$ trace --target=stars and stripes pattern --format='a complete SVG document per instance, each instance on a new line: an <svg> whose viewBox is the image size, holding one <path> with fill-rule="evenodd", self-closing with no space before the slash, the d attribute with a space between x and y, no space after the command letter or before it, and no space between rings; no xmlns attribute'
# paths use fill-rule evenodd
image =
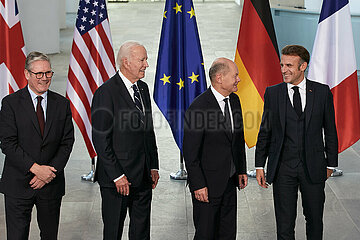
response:
<svg viewBox="0 0 360 240"><path fill-rule="evenodd" d="M91 158L97 156L92 143L91 130L91 103L93 95L97 88L115 74L115 62L114 53L112 45L110 28L105 0L80 0L75 27L74 36L70 60L66 93L66 97L70 100L73 118L80 130Z"/></svg>
<svg viewBox="0 0 360 240"><path fill-rule="evenodd" d="M24 68L26 56L25 53L25 46L20 22L19 17L19 13L16 0L0 0L0 35L1 33L0 42L0 101L5 96L16 91L21 88L25 87L27 83L24 73Z"/></svg>

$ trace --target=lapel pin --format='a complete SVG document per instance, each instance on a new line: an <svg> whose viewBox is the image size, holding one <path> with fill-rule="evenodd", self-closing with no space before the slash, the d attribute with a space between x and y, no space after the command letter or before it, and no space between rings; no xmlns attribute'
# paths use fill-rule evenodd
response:
<svg viewBox="0 0 360 240"><path fill-rule="evenodd" d="M312 92L312 89L309 89L309 92Z"/></svg>

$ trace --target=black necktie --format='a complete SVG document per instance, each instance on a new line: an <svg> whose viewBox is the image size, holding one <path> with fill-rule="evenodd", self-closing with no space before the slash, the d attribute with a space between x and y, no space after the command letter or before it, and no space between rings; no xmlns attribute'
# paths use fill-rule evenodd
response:
<svg viewBox="0 0 360 240"><path fill-rule="evenodd" d="M42 137L44 133L44 129L45 123L44 114L41 104L41 102L43 98L42 96L37 96L37 102L36 113L39 124L40 129Z"/></svg>
<svg viewBox="0 0 360 240"><path fill-rule="evenodd" d="M132 86L134 91L134 101L137 109L143 114L143 107L141 101L140 93L138 88L137 88L136 84L132 84L134 85Z"/></svg>
<svg viewBox="0 0 360 240"><path fill-rule="evenodd" d="M228 102L228 100L230 99L226 98L223 100L225 103L224 113L225 117L225 124L227 129L231 131L229 132L232 132L232 128L230 114Z"/></svg>
<svg viewBox="0 0 360 240"><path fill-rule="evenodd" d="M231 137L232 135L232 126L231 121L229 108L228 101L230 99L226 98L223 100L225 103L224 113L225 117L225 123L226 127L230 132ZM235 166L231 157L230 162L230 175L228 176L232 177L235 173L236 171Z"/></svg>
<svg viewBox="0 0 360 240"><path fill-rule="evenodd" d="M299 87L297 86L292 87L293 91L294 89L293 102L293 106L295 110L295 111L299 117L302 113L302 108L301 99L299 91Z"/></svg>

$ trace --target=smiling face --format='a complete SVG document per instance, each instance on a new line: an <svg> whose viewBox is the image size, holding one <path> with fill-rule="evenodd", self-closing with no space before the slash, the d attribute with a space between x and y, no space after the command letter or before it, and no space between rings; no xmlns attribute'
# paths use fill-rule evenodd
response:
<svg viewBox="0 0 360 240"><path fill-rule="evenodd" d="M220 80L221 84L220 85L221 91L220 93L224 95L222 96L227 96L234 92L235 92L239 89L238 88L237 86L240 81L238 68L237 67L235 63L229 60L225 62L228 65L229 69L229 70L222 73L221 74Z"/></svg>
<svg viewBox="0 0 360 240"><path fill-rule="evenodd" d="M282 55L280 64L281 66L281 71L283 76L283 80L285 83L289 83L294 85L298 85L304 78L304 73L307 67L307 63L302 61L300 57L299 56L287 55Z"/></svg>
<svg viewBox="0 0 360 240"><path fill-rule="evenodd" d="M125 76L133 83L145 77L145 71L147 67L149 67L147 60L148 58L146 49L142 46L141 45L137 46L133 46L131 50L130 57L125 59L124 61L125 61L124 67L126 68L126 74Z"/></svg>
<svg viewBox="0 0 360 240"><path fill-rule="evenodd" d="M34 73L51 71L51 67L49 62L44 60L39 60L31 63L29 67L30 72L26 69L24 70L26 79L27 79L29 87L36 95L41 95L47 91L48 90L51 83L51 78L47 78L44 73L42 79L37 79L35 74Z"/></svg>

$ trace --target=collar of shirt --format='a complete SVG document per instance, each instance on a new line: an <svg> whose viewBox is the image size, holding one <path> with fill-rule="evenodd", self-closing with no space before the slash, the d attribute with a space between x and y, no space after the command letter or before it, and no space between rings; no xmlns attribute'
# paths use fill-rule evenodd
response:
<svg viewBox="0 0 360 240"><path fill-rule="evenodd" d="M301 99L302 109L302 111L304 111L306 104L306 80L304 76L303 82L302 80L298 85L295 85L288 83L287 84L288 93L289 99L292 105L293 105L293 101L294 89L293 91L292 87L297 86L299 87L299 91Z"/></svg>
<svg viewBox="0 0 360 240"><path fill-rule="evenodd" d="M42 96L43 98L42 102L41 100L41 105L43 109L45 121L46 119L47 102L48 91L47 91L41 95L36 95L30 88L28 84L28 90L30 94L33 104L35 112L36 112L37 102L38 101L37 98L38 96Z"/></svg>
<svg viewBox="0 0 360 240"><path fill-rule="evenodd" d="M225 97L220 93L211 85L211 87L210 88L216 99L223 113L224 113L225 104L224 99L225 98L229 99L229 96ZM230 107L230 104L229 105Z"/></svg>
<svg viewBox="0 0 360 240"><path fill-rule="evenodd" d="M135 84L138 88L137 82L133 83L129 80L122 74L120 70L119 69L118 74L119 74L129 93L133 101L134 101L134 91L132 87Z"/></svg>

